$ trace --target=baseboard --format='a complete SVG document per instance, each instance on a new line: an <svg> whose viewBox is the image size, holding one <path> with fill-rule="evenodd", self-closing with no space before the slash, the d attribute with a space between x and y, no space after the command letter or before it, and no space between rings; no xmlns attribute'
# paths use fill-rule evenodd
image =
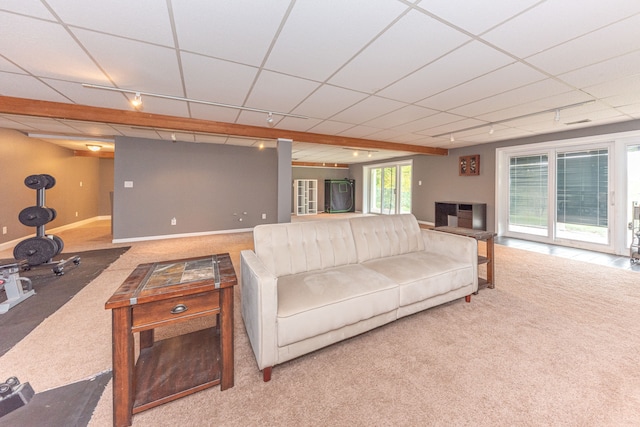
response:
<svg viewBox="0 0 640 427"><path fill-rule="evenodd" d="M146 236L142 237L126 238L113 239L111 243L127 243L159 240L180 238L189 237L195 237L211 235L222 234L229 234L236 233L249 232L253 230L253 228L246 228L244 229L237 229L223 230L202 232L184 233L166 235Z"/></svg>
<svg viewBox="0 0 640 427"><path fill-rule="evenodd" d="M47 235L55 234L60 232L66 230L79 227L87 224L93 222L101 220L110 220L111 216L108 215L104 216L98 216L83 220L64 225L50 229L45 230ZM32 234L26 235L20 238L16 239L0 244L0 251L14 247L20 242L25 239L31 237L35 237L35 232Z"/></svg>

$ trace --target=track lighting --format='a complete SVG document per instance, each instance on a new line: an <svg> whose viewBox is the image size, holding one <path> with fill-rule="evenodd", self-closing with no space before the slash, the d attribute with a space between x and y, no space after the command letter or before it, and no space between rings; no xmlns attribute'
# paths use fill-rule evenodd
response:
<svg viewBox="0 0 640 427"><path fill-rule="evenodd" d="M126 89L122 89L114 87L82 83L82 86L86 88L112 91L131 94L135 94L135 99L130 103L133 103L137 98L142 105L141 95L152 97L173 100L187 102L233 109L263 113L268 113L271 118L274 114L279 116L303 119L308 119L308 117L295 114L271 111L257 108L247 107L202 100L188 98L176 96L153 93Z"/></svg>
<svg viewBox="0 0 640 427"><path fill-rule="evenodd" d="M90 144L86 144L86 146L90 151L95 152L100 151L102 147L100 145Z"/></svg>
<svg viewBox="0 0 640 427"><path fill-rule="evenodd" d="M514 117L507 118L466 128L454 130L457 132L467 132L473 130L484 128L489 125L493 126L497 124L501 124L534 116L547 114L555 111L554 122L556 124L560 122L560 111L584 106L595 102L595 100L589 100L587 101L577 103L535 112ZM453 133L449 132L445 132L431 136L434 138L445 137L446 135L450 135L450 142L454 142ZM492 133L490 129L489 133Z"/></svg>
<svg viewBox="0 0 640 427"><path fill-rule="evenodd" d="M372 156L372 152L369 151L368 154L368 158L371 158Z"/></svg>
<svg viewBox="0 0 640 427"><path fill-rule="evenodd" d="M275 125L273 115L273 113L269 112L266 121L268 126L270 127L274 127Z"/></svg>
<svg viewBox="0 0 640 427"><path fill-rule="evenodd" d="M455 138L454 138L453 134L450 134L450 142L455 142Z"/></svg>
<svg viewBox="0 0 640 427"><path fill-rule="evenodd" d="M143 106L141 95L139 92L136 92L136 93L133 100L132 99L131 104L135 110L141 110Z"/></svg>
<svg viewBox="0 0 640 427"><path fill-rule="evenodd" d="M492 124L489 131L489 135L493 135L494 133L494 128Z"/></svg>

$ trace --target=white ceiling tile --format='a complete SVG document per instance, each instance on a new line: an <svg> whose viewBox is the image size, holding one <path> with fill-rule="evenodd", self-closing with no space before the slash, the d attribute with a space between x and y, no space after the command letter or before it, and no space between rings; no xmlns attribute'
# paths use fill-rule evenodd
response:
<svg viewBox="0 0 640 427"><path fill-rule="evenodd" d="M346 123L329 120L325 120L308 129L309 132L332 135L336 135L354 126L353 124Z"/></svg>
<svg viewBox="0 0 640 427"><path fill-rule="evenodd" d="M321 118L331 117L335 114L367 97L367 95L362 93L344 89L328 85L323 85L300 105L294 111L295 114L312 117Z"/></svg>
<svg viewBox="0 0 640 427"><path fill-rule="evenodd" d="M459 121L463 119L463 117L456 115L448 113L440 113L433 115L420 119L395 127L395 129L406 132L416 132L434 127L440 125Z"/></svg>
<svg viewBox="0 0 640 427"><path fill-rule="evenodd" d="M199 143L211 143L222 144L226 143L227 138L226 136L218 135L213 135L195 134L195 141Z"/></svg>
<svg viewBox="0 0 640 427"><path fill-rule="evenodd" d="M7 115L9 116L2 115L0 118L0 128L8 129L23 130L27 131L32 130L37 130L37 128L33 128L26 124L21 123L19 117L17 120L12 117L14 116Z"/></svg>
<svg viewBox="0 0 640 427"><path fill-rule="evenodd" d="M9 72L14 73L23 74L25 73L23 70L1 57L0 58L0 72Z"/></svg>
<svg viewBox="0 0 640 427"><path fill-rule="evenodd" d="M508 19L518 14L539 2L539 0L491 0L490 2L482 1L454 0L430 0L430 1L418 4L418 7L436 15L448 22L474 34L479 34Z"/></svg>
<svg viewBox="0 0 640 427"><path fill-rule="evenodd" d="M552 74L560 74L635 51L640 48L638 41L638 29L640 25L640 14L633 17L588 34L553 48L527 58L528 62ZM610 42L615 39L615 43Z"/></svg>
<svg viewBox="0 0 640 427"><path fill-rule="evenodd" d="M216 121L220 122L235 123L240 113L239 110L201 104L191 103L190 106L191 117L194 118L199 119Z"/></svg>
<svg viewBox="0 0 640 427"><path fill-rule="evenodd" d="M57 15L67 24L119 36L173 47L174 43L171 28L171 23L166 3L155 0L138 0L134 1L126 0L93 1L83 0L47 0L48 4L52 7Z"/></svg>
<svg viewBox="0 0 640 427"><path fill-rule="evenodd" d="M179 69L175 51L171 49L125 39L85 30L75 29L74 32L82 44L91 51L94 58L118 87L125 89L131 89L168 95L183 96Z"/></svg>
<svg viewBox="0 0 640 427"><path fill-rule="evenodd" d="M406 102L412 103L448 89L506 65L513 62L512 58L479 42L474 41L460 48L399 81L378 93L379 95Z"/></svg>
<svg viewBox="0 0 640 427"><path fill-rule="evenodd" d="M126 95L118 92L98 90L84 87L81 83L52 79L41 79L46 84L63 94L73 102L77 104L91 106L119 109L130 109L131 106Z"/></svg>
<svg viewBox="0 0 640 427"><path fill-rule="evenodd" d="M380 131L380 129L375 127L365 126L359 125L361 126L355 126L348 129L340 133L339 135L348 137L357 138L368 138L372 134Z"/></svg>
<svg viewBox="0 0 640 427"><path fill-rule="evenodd" d="M546 79L541 81L514 89L479 101L468 104L450 111L453 113L465 116L480 116L490 112L501 110L511 107L529 103L536 100L558 94L562 94L570 91L570 87L553 79Z"/></svg>
<svg viewBox="0 0 640 427"><path fill-rule="evenodd" d="M341 121L351 123L358 124L375 119L375 118L401 108L405 105L399 102L374 96L371 96L367 98L333 116L332 120Z"/></svg>
<svg viewBox="0 0 640 427"><path fill-rule="evenodd" d="M44 100L58 102L69 102L69 100L36 78L26 75L0 72L0 95Z"/></svg>
<svg viewBox="0 0 640 427"><path fill-rule="evenodd" d="M142 138L155 139L159 139L159 135L155 130L151 129L147 129L135 127L127 126L114 125L114 128L123 136L127 137Z"/></svg>
<svg viewBox="0 0 640 427"><path fill-rule="evenodd" d="M451 133L455 136L456 131L476 126L484 125L485 123L481 121L473 119L465 119L454 122L452 122L428 128L418 132L417 133L425 135L432 136L443 134L447 134L448 139Z"/></svg>
<svg viewBox="0 0 640 427"><path fill-rule="evenodd" d="M414 105L409 105L407 106L376 118L365 124L381 128L389 128L399 126L406 123L433 115L438 113L438 111Z"/></svg>
<svg viewBox="0 0 640 427"><path fill-rule="evenodd" d="M425 107L440 110L448 110L503 92L544 79L546 76L530 67L519 63L515 63L443 92L417 103Z"/></svg>
<svg viewBox="0 0 640 427"><path fill-rule="evenodd" d="M324 81L329 77L403 12L407 8L401 2L384 0L353 0L349 1L329 0L327 1L314 1L296 2L270 54L265 66L270 69L320 81Z"/></svg>
<svg viewBox="0 0 640 427"><path fill-rule="evenodd" d="M189 51L257 66L261 65L285 14L290 2L286 0L255 1L249 0L211 0L206 2L200 1L176 1L172 2L178 40L181 49Z"/></svg>
<svg viewBox="0 0 640 427"><path fill-rule="evenodd" d="M36 117L31 117L26 116L18 120L24 125L37 129L40 133L40 131L48 133L54 133L73 134L75 130L62 122L55 120L51 120L46 118Z"/></svg>
<svg viewBox="0 0 640 427"><path fill-rule="evenodd" d="M339 86L348 87L370 93L374 93L452 50L470 40L470 37L447 26L417 11L411 11L392 26L328 81ZM434 42L437 38L438 44Z"/></svg>
<svg viewBox="0 0 640 427"><path fill-rule="evenodd" d="M106 136L108 137L117 133L113 127L107 124L87 122L67 120L63 122L71 128L82 134L96 136L94 137Z"/></svg>
<svg viewBox="0 0 640 427"><path fill-rule="evenodd" d="M188 98L242 106L248 94L248 90L256 76L257 68L188 53L182 53L182 64Z"/></svg>
<svg viewBox="0 0 640 427"><path fill-rule="evenodd" d="M610 80L628 76L636 74L640 68L640 50L634 52L589 66L560 75L558 78L577 88L583 88L606 82Z"/></svg>
<svg viewBox="0 0 640 427"><path fill-rule="evenodd" d="M1 54L19 67L36 76L64 79L88 79L105 78L101 72L81 48L61 25L40 20L0 12L0 37L2 41Z"/></svg>
<svg viewBox="0 0 640 427"><path fill-rule="evenodd" d="M640 73L631 76L610 81L585 88L584 91L598 98L606 99L618 95L624 95L635 92L636 93L640 92Z"/></svg>
<svg viewBox="0 0 640 427"><path fill-rule="evenodd" d="M625 0L592 1L576 0L547 0L484 35L483 38L493 44L513 53L520 58L524 58L580 36L630 15L640 12L640 2Z"/></svg>
<svg viewBox="0 0 640 427"><path fill-rule="evenodd" d="M41 0L3 0L0 4L0 9L38 18L51 20L55 19L50 12L44 5Z"/></svg>
<svg viewBox="0 0 640 427"><path fill-rule="evenodd" d="M285 112L289 112L302 101L319 86L319 83L308 80L285 75L268 71L262 71L259 75L257 80L251 91L246 103L247 106L274 111Z"/></svg>

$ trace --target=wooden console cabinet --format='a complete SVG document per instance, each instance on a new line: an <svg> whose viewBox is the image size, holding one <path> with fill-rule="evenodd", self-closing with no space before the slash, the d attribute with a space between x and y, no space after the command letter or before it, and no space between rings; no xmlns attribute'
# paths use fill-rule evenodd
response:
<svg viewBox="0 0 640 427"><path fill-rule="evenodd" d="M105 304L105 308L112 310L113 374L113 424L117 427L131 425L134 414L219 384L222 391L234 386L233 324L233 291L237 279L228 253L203 257L144 264L138 266ZM214 314L217 319L216 326L154 342L154 329ZM139 333L140 351L136 362L134 333Z"/></svg>
<svg viewBox="0 0 640 427"><path fill-rule="evenodd" d="M435 227L450 226L458 227L476 230L482 230L486 231L486 203L451 202L435 202ZM454 223L451 223L450 218L455 218Z"/></svg>

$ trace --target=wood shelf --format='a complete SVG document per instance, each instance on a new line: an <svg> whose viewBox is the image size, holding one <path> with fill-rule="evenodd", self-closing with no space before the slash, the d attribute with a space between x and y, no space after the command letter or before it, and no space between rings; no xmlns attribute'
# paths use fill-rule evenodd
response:
<svg viewBox="0 0 640 427"><path fill-rule="evenodd" d="M136 366L136 393L133 408L134 414L177 399L192 393L220 384L221 377L220 362L220 337L215 327L205 329L155 342L152 347L145 348L141 350Z"/></svg>

